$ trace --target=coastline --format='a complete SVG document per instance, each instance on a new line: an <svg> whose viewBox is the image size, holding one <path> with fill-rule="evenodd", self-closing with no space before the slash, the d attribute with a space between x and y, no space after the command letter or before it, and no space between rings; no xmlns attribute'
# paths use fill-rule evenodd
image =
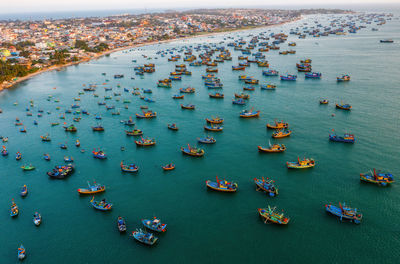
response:
<svg viewBox="0 0 400 264"><path fill-rule="evenodd" d="M115 52L151 45L168 43L176 41L189 40L189 39L214 36L229 33L246 31L256 29L271 28L299 21L303 19L303 15L300 16L290 21L282 22L277 24L252 27L250 28L242 28L238 29L221 31L195 35L159 41L153 41L136 44L105 51L101 53L98 53L91 57L87 59L83 59L75 62L71 62L61 65L54 65L50 67L39 70L35 72L22 77L14 77L18 79L0 84L0 93L4 90L12 88L16 85L32 78L40 74L56 70L86 62L111 54Z"/></svg>

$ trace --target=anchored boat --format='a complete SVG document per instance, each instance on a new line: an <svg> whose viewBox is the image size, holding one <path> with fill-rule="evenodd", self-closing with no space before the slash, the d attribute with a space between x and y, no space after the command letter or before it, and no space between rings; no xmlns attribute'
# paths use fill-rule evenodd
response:
<svg viewBox="0 0 400 264"><path fill-rule="evenodd" d="M258 211L260 216L264 219L264 223L273 223L283 225L289 224L288 223L290 219L286 217L285 217L283 213L278 213L274 210L276 210L276 207L272 208L269 205L268 208L259 208Z"/></svg>
<svg viewBox="0 0 400 264"><path fill-rule="evenodd" d="M354 209L347 206L343 202L343 206L340 202L339 205L340 206L336 206L331 204L325 205L326 211L331 214L335 216L339 217L340 221L347 220L351 222L353 222L357 224L361 223L362 218L362 214L357 211L357 209Z"/></svg>
<svg viewBox="0 0 400 264"><path fill-rule="evenodd" d="M305 158L302 160L301 161L299 157L298 160L295 162L288 162L286 163L288 168L291 169L300 169L311 168L315 166L315 162L314 160L309 158Z"/></svg>
<svg viewBox="0 0 400 264"><path fill-rule="evenodd" d="M269 180L267 177L266 181L263 176L261 179L254 178L254 181L257 187L256 190L261 190L267 193L268 193L269 196L274 197L277 195L278 195L278 189L276 188L273 180Z"/></svg>
<svg viewBox="0 0 400 264"><path fill-rule="evenodd" d="M104 185L97 184L99 183L94 182L94 183L92 186L88 181L88 188L80 188L77 190L79 194L94 194L98 193L103 192L107 189L106 188Z"/></svg>
<svg viewBox="0 0 400 264"><path fill-rule="evenodd" d="M142 224L147 228L153 231L160 232L165 232L166 230L167 224L161 223L160 219L153 217L155 218L151 220L147 219L142 219Z"/></svg>
<svg viewBox="0 0 400 264"><path fill-rule="evenodd" d="M208 180L206 182L206 186L211 189L214 190L224 192L236 192L238 187L237 183L229 182L224 179L222 181L218 179L218 176L216 176L216 180L215 182Z"/></svg>
<svg viewBox="0 0 400 264"><path fill-rule="evenodd" d="M373 171L368 172L364 173L360 173L360 180L365 182L377 184L381 186L386 186L394 182L394 179L392 174L390 173L385 173L379 170L377 172L374 167Z"/></svg>

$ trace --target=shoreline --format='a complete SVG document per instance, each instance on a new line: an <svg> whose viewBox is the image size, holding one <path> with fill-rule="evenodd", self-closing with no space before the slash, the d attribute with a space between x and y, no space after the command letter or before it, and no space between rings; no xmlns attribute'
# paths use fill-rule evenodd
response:
<svg viewBox="0 0 400 264"><path fill-rule="evenodd" d="M303 15L300 16L290 21L283 22L276 24L270 25L258 26L250 28L245 28L216 32L212 32L203 34L199 34L191 36L187 36L179 38L157 41L153 41L122 47L95 54L95 55L87 59L83 59L75 62L71 62L61 65L54 65L50 67L39 70L35 72L22 77L15 77L17 80L6 82L6 84L0 84L0 93L4 90L13 88L16 85L32 78L40 74L56 70L59 70L71 66L76 65L96 59L98 59L104 56L117 52L140 47L159 44L170 43L170 42L186 40L203 37L207 37L220 35L230 33L246 31L250 30L275 27L299 21L303 19Z"/></svg>

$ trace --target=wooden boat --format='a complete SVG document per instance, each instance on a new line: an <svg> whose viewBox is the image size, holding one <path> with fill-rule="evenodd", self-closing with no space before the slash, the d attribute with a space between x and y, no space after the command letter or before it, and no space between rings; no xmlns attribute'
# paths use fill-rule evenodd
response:
<svg viewBox="0 0 400 264"><path fill-rule="evenodd" d="M50 134L47 134L43 136L40 136L41 140L45 142L47 142L51 141L51 139L49 135Z"/></svg>
<svg viewBox="0 0 400 264"><path fill-rule="evenodd" d="M156 237L151 233L145 231L141 229L135 231L133 231L131 236L138 241L147 245L154 245L158 239L157 237Z"/></svg>
<svg viewBox="0 0 400 264"><path fill-rule="evenodd" d="M104 127L100 125L98 125L91 128L93 129L91 130L96 131L104 131Z"/></svg>
<svg viewBox="0 0 400 264"><path fill-rule="evenodd" d="M311 64L312 60L310 59L306 59L304 60L300 60L301 63L304 63Z"/></svg>
<svg viewBox="0 0 400 264"><path fill-rule="evenodd" d="M266 70L261 73L265 76L278 76L279 74L279 72L275 70L269 69L271 70Z"/></svg>
<svg viewBox="0 0 400 264"><path fill-rule="evenodd" d="M215 118L206 118L206 122L213 124L220 124L224 122L224 119L217 117Z"/></svg>
<svg viewBox="0 0 400 264"><path fill-rule="evenodd" d="M74 161L73 157L64 156L64 161L67 162L73 162Z"/></svg>
<svg viewBox="0 0 400 264"><path fill-rule="evenodd" d="M30 164L31 165L25 165L20 167L25 171L30 171L35 169L35 167L34 166Z"/></svg>
<svg viewBox="0 0 400 264"><path fill-rule="evenodd" d="M321 104L327 104L330 102L326 99L323 99L318 102Z"/></svg>
<svg viewBox="0 0 400 264"><path fill-rule="evenodd" d="M16 155L16 160L21 160L22 156L23 155L19 152L17 152Z"/></svg>
<svg viewBox="0 0 400 264"><path fill-rule="evenodd" d="M283 121L284 120L280 121L275 120L273 124L267 124L266 127L270 129L286 129L290 126L289 125L288 123Z"/></svg>
<svg viewBox="0 0 400 264"><path fill-rule="evenodd" d="M210 92L209 97L212 98L218 98L216 99L224 98L224 94L219 93L211 94Z"/></svg>
<svg viewBox="0 0 400 264"><path fill-rule="evenodd" d="M5 146L3 144L1 152L2 156L7 156L9 154Z"/></svg>
<svg viewBox="0 0 400 264"><path fill-rule="evenodd" d="M260 86L261 90L274 90L276 89L276 85L272 84L265 84L267 85L262 85Z"/></svg>
<svg viewBox="0 0 400 264"><path fill-rule="evenodd" d="M176 99L184 99L184 95L173 95L173 97L171 98Z"/></svg>
<svg viewBox="0 0 400 264"><path fill-rule="evenodd" d="M260 111L254 111L251 109L250 111L246 110L244 110L238 115L242 118L248 118L259 117L260 113Z"/></svg>
<svg viewBox="0 0 400 264"><path fill-rule="evenodd" d="M26 197L26 196L28 193L28 189L26 185L24 185L21 189L20 193L21 197Z"/></svg>
<svg viewBox="0 0 400 264"><path fill-rule="evenodd" d="M133 120L132 121L132 117L131 117L127 120L121 120L121 124L122 123L127 126L134 126L135 124Z"/></svg>
<svg viewBox="0 0 400 264"><path fill-rule="evenodd" d="M181 108L183 109L194 110L195 109L195 105L191 104L187 104L185 105L181 104Z"/></svg>
<svg viewBox="0 0 400 264"><path fill-rule="evenodd" d="M113 204L111 203L107 203L105 199L103 199L99 202L94 200L94 195L90 202L93 207L98 210L103 211L110 211L112 208Z"/></svg>
<svg viewBox="0 0 400 264"><path fill-rule="evenodd" d="M106 159L107 157L105 153L101 150L96 151L95 148L92 152L94 158L99 159Z"/></svg>
<svg viewBox="0 0 400 264"><path fill-rule="evenodd" d="M287 225L290 220L289 218L285 217L283 213L279 213L275 212L276 208L271 208L269 205L268 208L259 208L258 211L260 216L264 219L264 223L273 223L283 225Z"/></svg>
<svg viewBox="0 0 400 264"><path fill-rule="evenodd" d="M77 132L77 128L72 124L69 126L64 126L65 131L68 132Z"/></svg>
<svg viewBox="0 0 400 264"><path fill-rule="evenodd" d="M168 164L164 166L162 166L163 170L165 171L174 170L175 168L175 164L171 163L169 164Z"/></svg>
<svg viewBox="0 0 400 264"><path fill-rule="evenodd" d="M255 89L255 87L251 86L247 87L243 87L243 90L246 91L254 91Z"/></svg>
<svg viewBox="0 0 400 264"><path fill-rule="evenodd" d="M360 173L360 180L365 182L377 184L381 186L386 186L394 182L394 179L392 174L390 173L385 173L379 170L377 172L374 167L373 172L372 171L364 173Z"/></svg>
<svg viewBox="0 0 400 264"><path fill-rule="evenodd" d="M197 157L202 157L204 154L205 153L203 149L194 147L191 147L188 143L188 146L186 147L181 147L181 149L182 153L183 153L190 156Z"/></svg>
<svg viewBox="0 0 400 264"><path fill-rule="evenodd" d="M305 78L316 79L320 79L322 75L321 73L317 72L314 72L310 73L305 73Z"/></svg>
<svg viewBox="0 0 400 264"><path fill-rule="evenodd" d="M42 220L42 219L41 215L37 212L36 211L33 217L33 221L36 226L39 226L41 224Z"/></svg>
<svg viewBox="0 0 400 264"><path fill-rule="evenodd" d="M97 184L99 183L94 182L94 183L92 186L88 181L88 188L80 188L77 190L79 194L94 194L98 193L103 192L107 189L106 188L104 185Z"/></svg>
<svg viewBox="0 0 400 264"><path fill-rule="evenodd" d="M71 164L67 164L69 165L63 165L55 166L55 168L51 171L47 172L47 175L52 178L58 179L62 179L70 175L74 172L74 166Z"/></svg>
<svg viewBox="0 0 400 264"><path fill-rule="evenodd" d="M340 221L347 220L351 222L353 222L357 224L361 223L362 218L362 214L358 212L356 208L354 209L347 206L343 202L343 206L340 202L338 207L337 206L330 204L325 205L326 211L331 214L338 217Z"/></svg>
<svg viewBox="0 0 400 264"><path fill-rule="evenodd" d="M212 144L216 143L216 139L212 137L206 136L208 137L202 138L197 138L197 140L199 143L208 144Z"/></svg>
<svg viewBox="0 0 400 264"><path fill-rule="evenodd" d="M335 134L329 134L329 140L331 141L338 142L349 143L353 143L355 142L355 138L353 134L346 133L342 136L339 136Z"/></svg>
<svg viewBox="0 0 400 264"><path fill-rule="evenodd" d="M224 192L236 192L236 191L238 187L237 183L234 183L223 180L222 181L218 179L218 176L216 176L216 182L215 182L208 180L206 182L206 186L211 189L214 190Z"/></svg>
<svg viewBox="0 0 400 264"><path fill-rule="evenodd" d="M181 88L179 89L180 93L195 93L195 88L191 87L186 87L188 88Z"/></svg>
<svg viewBox="0 0 400 264"><path fill-rule="evenodd" d="M336 104L336 108L344 110L351 110L352 108L352 106L348 104L344 104L340 103L342 104Z"/></svg>
<svg viewBox="0 0 400 264"><path fill-rule="evenodd" d="M175 123L171 124L167 124L168 129L176 131L178 130L178 128Z"/></svg>
<svg viewBox="0 0 400 264"><path fill-rule="evenodd" d="M301 161L299 157L298 160L295 162L286 162L288 168L291 169L302 169L311 168L315 166L315 162L314 160L309 158L305 158L302 160Z"/></svg>
<svg viewBox="0 0 400 264"><path fill-rule="evenodd" d="M205 130L209 131L213 131L215 132L224 130L223 129L223 127L218 125L210 124L212 125L205 125L204 128Z"/></svg>
<svg viewBox="0 0 400 264"><path fill-rule="evenodd" d="M269 147L265 148L261 146L258 146L258 150L261 152L274 153L284 152L286 150L286 146L283 144L273 144L269 143Z"/></svg>
<svg viewBox="0 0 400 264"><path fill-rule="evenodd" d="M242 93L240 94L235 93L235 95L234 93L235 98L248 99L250 99L250 95Z"/></svg>
<svg viewBox="0 0 400 264"><path fill-rule="evenodd" d="M282 81L296 81L297 77L297 75L289 75L289 74L285 76L281 75L280 78Z"/></svg>
<svg viewBox="0 0 400 264"><path fill-rule="evenodd" d="M117 226L120 233L122 233L126 231L126 224L125 219L119 216L117 219Z"/></svg>
<svg viewBox="0 0 400 264"><path fill-rule="evenodd" d="M12 217L16 217L19 213L19 209L17 205L16 204L12 198L12 202L10 212L10 216Z"/></svg>
<svg viewBox="0 0 400 264"><path fill-rule="evenodd" d="M259 80L255 79L246 79L244 82L247 84L259 84Z"/></svg>
<svg viewBox="0 0 400 264"><path fill-rule="evenodd" d="M350 81L350 76L348 75L343 75L339 77L337 77L337 82L343 82Z"/></svg>
<svg viewBox="0 0 400 264"><path fill-rule="evenodd" d="M218 69L216 68L206 68L206 72L218 72Z"/></svg>
<svg viewBox="0 0 400 264"><path fill-rule="evenodd" d="M18 249L18 259L21 260L25 259L26 255L26 251L23 245L21 244L19 248Z"/></svg>
<svg viewBox="0 0 400 264"><path fill-rule="evenodd" d="M268 193L269 196L274 197L277 195L278 195L278 190L275 185L273 180L269 180L267 177L266 181L263 176L261 179L254 178L254 181L256 185L256 189L257 191L261 190L266 193Z"/></svg>
<svg viewBox="0 0 400 264"><path fill-rule="evenodd" d="M150 110L146 112L142 111L144 113L142 114L136 114L136 117L139 118L153 118L157 116L157 113L155 112L153 112Z"/></svg>
<svg viewBox="0 0 400 264"><path fill-rule="evenodd" d="M155 139L151 139L147 138L145 140L142 136L140 140L136 140L135 143L138 146L152 146L156 144L156 143Z"/></svg>
<svg viewBox="0 0 400 264"><path fill-rule="evenodd" d="M233 99L232 101L232 104L241 105L245 105L246 103L246 101L244 99L240 98L236 99L237 100Z"/></svg>
<svg viewBox="0 0 400 264"><path fill-rule="evenodd" d="M245 70L246 68L246 66L242 66L238 65L240 66L232 66L232 70L234 71Z"/></svg>
<svg viewBox="0 0 400 264"><path fill-rule="evenodd" d="M275 131L272 135L273 138L280 138L287 137L291 135L292 131L287 129L279 129Z"/></svg>
<svg viewBox="0 0 400 264"><path fill-rule="evenodd" d="M153 230L151 231L161 232L165 232L166 230L167 224L161 223L160 219L159 219L155 217L152 220L148 219L142 219L142 224L148 229Z"/></svg>
<svg viewBox="0 0 400 264"><path fill-rule="evenodd" d="M75 145L76 147L80 147L80 141L78 140L76 140Z"/></svg>
<svg viewBox="0 0 400 264"><path fill-rule="evenodd" d="M121 161L120 165L121 169L123 172L127 172L131 173L136 172L139 170L138 166L134 164L131 164L127 165L123 164L123 161Z"/></svg>
<svg viewBox="0 0 400 264"><path fill-rule="evenodd" d="M134 129L130 131L129 130L125 130L126 135L131 136L138 136L143 135L143 131L139 129Z"/></svg>

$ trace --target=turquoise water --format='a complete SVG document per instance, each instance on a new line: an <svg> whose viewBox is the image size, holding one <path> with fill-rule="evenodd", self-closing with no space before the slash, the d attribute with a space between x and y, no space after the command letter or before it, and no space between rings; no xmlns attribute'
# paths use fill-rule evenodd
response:
<svg viewBox="0 0 400 264"><path fill-rule="evenodd" d="M262 29L149 46L128 52L117 52L108 57L38 76L0 94L0 107L4 110L0 117L0 135L9 136L9 142L5 144L10 153L9 157L1 157L0 198L1 217L0 258L9 264L17 259L17 248L22 242L29 253L24 263L157 263L252 263L270 261L285 263L327 262L334 263L393 263L398 259L400 210L397 204L400 198L398 183L386 188L360 183L358 174L375 167L389 170L397 177L399 171L398 154L400 150L399 121L400 44L399 20L392 20L373 33L369 27L353 34L299 40L290 36L289 41L297 41L296 54L284 56L273 50L265 54L272 68L284 73L296 73L295 62L308 57L312 58L313 70L323 72L322 80L305 80L300 72L297 82L281 82L275 77L262 77L262 68L253 65L244 72L265 82L277 83L277 91L253 91L248 106L231 105L232 94L243 90L237 76L243 72L232 72L231 66L236 64L239 53L232 50L233 61L220 63L218 75L224 84L225 100L210 99L201 79L205 67L189 67L193 75L185 76L170 89L156 87L157 80L167 77L177 63L167 62L167 57L150 60L143 58L142 54L155 58L158 50L202 43L218 43L228 36L249 38L249 33L270 32ZM147 105L159 115L154 120L135 120L137 128L158 141L155 147L137 148L132 137L125 136L124 127L120 122L139 112L139 106L146 104L138 97L123 91L124 87L152 88L155 102ZM168 231L160 235L158 244L151 248L139 244L127 235L120 235L116 227L116 218L120 215L126 218L129 232L139 228L141 218L157 216L168 224ZM205 118L217 115L225 119L223 132L211 133L217 140L217 144L204 146L205 157L197 159L182 155L179 148L189 143L195 146L197 137L206 135L203 129ZM267 145L272 133L264 127L276 118L290 122L293 135L279 141L287 146L287 151L280 154L258 154L257 145ZM96 196L114 203L113 211L107 213L96 211L89 204L90 197L80 197L76 190L94 180L107 186L107 192ZM360 209L364 216L362 225L341 222L325 213L324 205L342 201ZM74 134L65 133L61 126L50 127L50 122L61 122L58 116L76 102L91 113L76 124L78 132ZM269 205L282 209L291 220L288 226L265 225L258 216L257 209ZM65 180L51 180L46 174L53 166L64 163L63 156L74 156L77 172ZM240 190L234 194L215 193L206 189L205 181L216 176L237 182ZM273 177L279 189L279 197L271 198L255 190L253 177ZM314 157L318 166L309 170L289 172L284 162L295 160L298 156ZM183 102L196 104L196 111L181 110L179 105L183 101L170 98L188 84L196 88L196 93L186 95ZM328 135L333 128L339 133L350 132L355 134L357 142L353 145L328 142ZM96 103L114 92L122 92L121 100L106 102L121 110L121 116L114 116ZM141 79L133 74L133 65L156 62L156 72ZM137 163L141 170L136 174L122 174L119 167L120 160ZM81 102L73 101L84 84L99 83L96 99L91 92L81 95ZM262 112L259 118L244 120L238 117L240 110L252 107ZM20 207L20 216L11 220L8 212L12 197ZM90 150L100 147L108 154L108 160L94 160ZM333 104L341 101L349 103L354 107L351 112L336 110ZM44 223L38 228L33 225L32 216L36 210L42 214ZM350 73L352 80L348 83L336 84L336 75ZM35 101L34 117L25 116L25 110L31 99ZM287 32L303 22L297 22L269 30ZM24 135L13 123L18 116L29 131ZM112 92L104 92L102 72L106 72ZM163 172L160 166L173 161L177 167L174 171ZM18 195L22 184L27 184L30 193L23 199ZM90 127L99 123L105 127L105 133L93 133ZM37 167L34 171L22 172L19 166L31 163ZM175 132L167 129L166 124L174 121L181 130ZM48 132L53 140L44 144L39 137ZM379 39L394 38L395 44L380 44ZM84 154L73 145L76 139L80 139ZM329 98L330 105L319 106L320 98ZM53 159L48 163L42 159L43 153L49 153ZM123 108L123 99L132 99L128 110ZM23 153L23 159L17 162L14 157L17 150ZM125 74L125 79L113 80L113 74ZM48 95L61 99L59 103L46 100ZM307 19L311 22L316 19L327 22L323 15ZM57 144L67 142L68 150L61 150ZM72 123L73 114L66 114L66 123ZM36 116L38 108L45 110L41 118ZM95 113L103 116L101 123L94 119ZM38 120L39 126L33 126L33 120Z"/></svg>

